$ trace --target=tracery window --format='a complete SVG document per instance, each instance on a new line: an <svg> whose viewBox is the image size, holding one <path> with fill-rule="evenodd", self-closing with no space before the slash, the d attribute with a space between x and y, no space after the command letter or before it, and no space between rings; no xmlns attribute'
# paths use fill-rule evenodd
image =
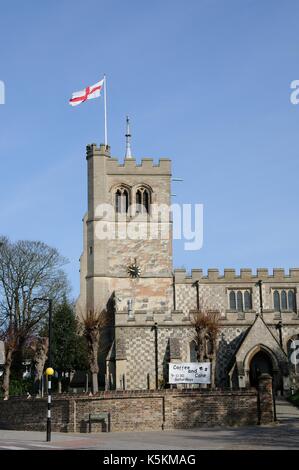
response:
<svg viewBox="0 0 299 470"><path fill-rule="evenodd" d="M144 187L139 187L136 192L136 212L139 213L149 213L150 207L150 194L148 189Z"/></svg>
<svg viewBox="0 0 299 470"><path fill-rule="evenodd" d="M115 211L118 213L126 213L128 212L129 204L129 193L127 188L123 187L120 187L116 190L115 195Z"/></svg>

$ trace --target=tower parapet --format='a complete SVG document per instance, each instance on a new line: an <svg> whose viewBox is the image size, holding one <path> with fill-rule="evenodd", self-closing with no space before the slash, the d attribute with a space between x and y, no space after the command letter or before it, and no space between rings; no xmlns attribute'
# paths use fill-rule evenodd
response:
<svg viewBox="0 0 299 470"><path fill-rule="evenodd" d="M97 144L93 143L86 146L86 158L87 160L96 154L100 156L101 155L106 156L110 158L110 146L104 144L100 144L100 146L97 146Z"/></svg>
<svg viewBox="0 0 299 470"><path fill-rule="evenodd" d="M160 158L157 165L152 158L143 158L139 165L134 158L127 159L121 164L117 158L111 158L107 163L107 174L114 175L131 175L129 174L140 175L169 176L171 175L171 160L164 158Z"/></svg>
<svg viewBox="0 0 299 470"><path fill-rule="evenodd" d="M107 156L106 169L106 175L129 175L133 174L136 175L171 176L171 160L167 158L160 158L157 164L153 158L145 157L141 159L141 163L137 163L135 158L131 157L126 159L121 163L118 158L111 157L110 152L110 147L103 144L97 145L94 143L86 146L86 158L87 160L94 156Z"/></svg>

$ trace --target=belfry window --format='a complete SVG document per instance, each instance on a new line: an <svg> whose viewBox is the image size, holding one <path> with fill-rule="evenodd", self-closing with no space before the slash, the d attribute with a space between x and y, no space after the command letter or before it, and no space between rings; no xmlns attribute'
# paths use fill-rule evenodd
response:
<svg viewBox="0 0 299 470"><path fill-rule="evenodd" d="M122 187L121 187L116 190L115 195L115 211L118 213L126 213L128 212L129 202L129 194L127 189Z"/></svg>
<svg viewBox="0 0 299 470"><path fill-rule="evenodd" d="M137 208L141 206L142 202L142 194L140 190L139 189L136 193L136 204Z"/></svg>
<svg viewBox="0 0 299 470"><path fill-rule="evenodd" d="M276 312L287 311L291 311L296 312L296 301L295 290L293 289L275 289L273 293L273 303L274 309Z"/></svg>
<svg viewBox="0 0 299 470"><path fill-rule="evenodd" d="M150 195L148 189L144 188L145 187L141 187L137 189L136 194L136 212L139 213L149 213L150 205Z"/></svg>

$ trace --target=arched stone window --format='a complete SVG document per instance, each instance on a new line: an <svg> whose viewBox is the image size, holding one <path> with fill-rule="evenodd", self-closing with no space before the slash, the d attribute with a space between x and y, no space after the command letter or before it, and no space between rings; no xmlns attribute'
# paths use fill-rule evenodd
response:
<svg viewBox="0 0 299 470"><path fill-rule="evenodd" d="M237 310L240 312L244 311L243 310L243 298L242 293L243 292L239 291L237 293Z"/></svg>
<svg viewBox="0 0 299 470"><path fill-rule="evenodd" d="M287 310L287 295L285 290L284 289L281 293L281 309L283 310Z"/></svg>
<svg viewBox="0 0 299 470"><path fill-rule="evenodd" d="M136 212L139 213L149 213L150 209L150 193L148 189L144 187L139 187L136 192Z"/></svg>
<svg viewBox="0 0 299 470"><path fill-rule="evenodd" d="M252 309L252 305L251 294L249 291L245 291L244 296L244 304L245 310L250 310Z"/></svg>
<svg viewBox="0 0 299 470"><path fill-rule="evenodd" d="M280 296L278 291L276 289L273 294L274 310L277 312L281 311L280 310Z"/></svg>
<svg viewBox="0 0 299 470"><path fill-rule="evenodd" d="M127 188L123 187L120 187L116 190L115 195L115 209L116 213L127 213L129 205L129 192Z"/></svg>
<svg viewBox="0 0 299 470"><path fill-rule="evenodd" d="M234 291L231 291L229 295L229 299L230 307L231 310L236 310L236 296Z"/></svg>

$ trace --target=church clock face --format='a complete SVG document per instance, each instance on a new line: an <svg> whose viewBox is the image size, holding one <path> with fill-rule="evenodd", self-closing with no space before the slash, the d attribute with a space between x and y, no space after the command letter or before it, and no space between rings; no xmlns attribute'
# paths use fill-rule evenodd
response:
<svg viewBox="0 0 299 470"><path fill-rule="evenodd" d="M139 278L141 274L141 270L137 263L136 258L134 262L134 263L129 265L127 268L127 271L130 277L133 278Z"/></svg>

